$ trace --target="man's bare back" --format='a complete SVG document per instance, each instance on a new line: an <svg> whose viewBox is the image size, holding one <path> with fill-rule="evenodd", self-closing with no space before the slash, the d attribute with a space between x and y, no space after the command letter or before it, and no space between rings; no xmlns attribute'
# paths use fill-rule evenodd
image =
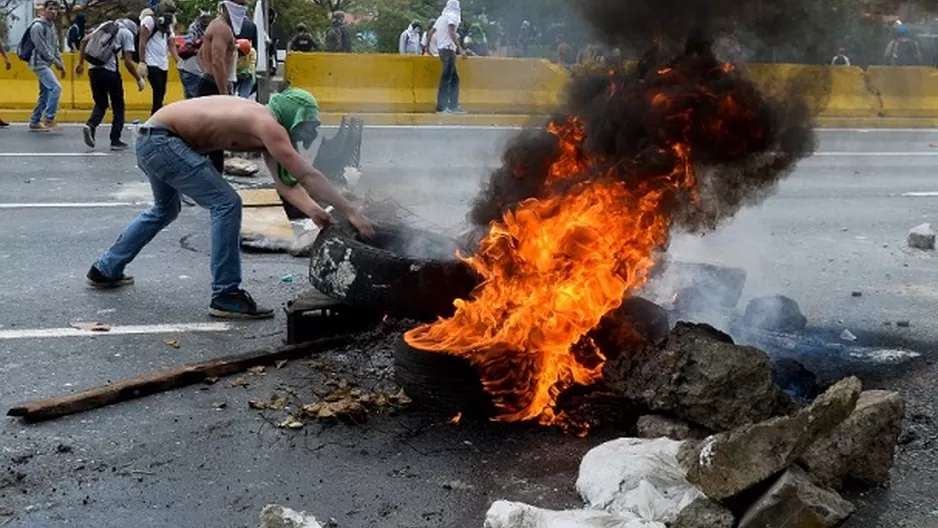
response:
<svg viewBox="0 0 938 528"><path fill-rule="evenodd" d="M198 98L179 101L162 108L147 121L146 126L162 126L172 131L198 152L203 153L215 150L244 151L257 151L266 150L262 135L265 127L279 125L268 107L246 99L230 96L207 96Z"/></svg>
<svg viewBox="0 0 938 528"><path fill-rule="evenodd" d="M197 59L202 69L213 77L222 95L227 94L227 81L231 74L231 63L236 51L236 40L231 26L221 17L216 17L208 26L203 36L203 43L198 52Z"/></svg>

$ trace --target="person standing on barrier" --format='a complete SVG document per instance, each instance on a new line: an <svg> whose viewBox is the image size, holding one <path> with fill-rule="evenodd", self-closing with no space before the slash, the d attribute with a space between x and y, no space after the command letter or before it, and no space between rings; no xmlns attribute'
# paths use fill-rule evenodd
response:
<svg viewBox="0 0 938 528"><path fill-rule="evenodd" d="M12 69L12 63L9 58L4 47L2 42L0 42L0 56L2 56L4 62L5 68L8 71ZM0 119L0 128L5 128L9 127L9 123L5 122L4 120Z"/></svg>
<svg viewBox="0 0 938 528"><path fill-rule="evenodd" d="M117 57L122 57L125 66L135 79L139 92L144 90L144 81L133 61L137 28L136 24L127 18L103 23L80 41L76 75L83 75L85 59L90 63L88 72L94 106L90 116L83 128L83 139L88 148L94 148L96 130L102 121L110 103L113 116L110 133L110 150L115 151L124 150L129 146L121 140L125 119L125 106L123 82Z"/></svg>
<svg viewBox="0 0 938 528"><path fill-rule="evenodd" d="M139 44L142 59L140 69L141 74L145 73L149 81L153 92L152 96L151 115L160 109L163 105L166 93L169 67L170 54L178 64L180 60L175 42L174 27L176 6L171 0L164 0L159 5L158 12L154 13L147 9L141 13Z"/></svg>
<svg viewBox="0 0 938 528"><path fill-rule="evenodd" d="M55 66L64 80L66 74L60 51L59 39L55 23L59 13L60 5L58 0L46 0L43 5L43 14L32 22L21 43L21 52L24 42L31 47L28 58L30 69L36 74L40 87L38 100L30 119L29 130L35 132L60 131L55 120L62 90L61 84L52 72L51 67Z"/></svg>
<svg viewBox="0 0 938 528"><path fill-rule="evenodd" d="M457 30L461 22L461 15L460 2L456 0L448 0L447 5L431 31L429 37L430 42L436 36L442 67L442 72L438 92L438 97L436 111L442 113L464 113L459 106L459 96L460 82L456 64L456 58L457 52L466 58L466 51L461 45Z"/></svg>

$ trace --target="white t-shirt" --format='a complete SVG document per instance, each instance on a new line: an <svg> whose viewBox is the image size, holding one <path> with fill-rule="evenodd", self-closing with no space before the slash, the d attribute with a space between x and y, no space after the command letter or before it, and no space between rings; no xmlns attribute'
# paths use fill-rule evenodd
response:
<svg viewBox="0 0 938 528"><path fill-rule="evenodd" d="M115 52L103 66L89 65L89 69L98 68L103 68L110 71L118 72L118 62L117 57L124 52L128 52L133 53L136 48L133 33L122 26L114 37L113 46Z"/></svg>
<svg viewBox="0 0 938 528"><path fill-rule="evenodd" d="M170 38L174 40L175 36L171 31L169 35L158 31L154 33L155 23L155 19L151 16L147 16L141 22L141 26L147 28L151 33L150 37L145 46L145 56L144 60L146 65L156 67L167 72L169 68L169 60L168 62L169 50L168 46Z"/></svg>
<svg viewBox="0 0 938 528"><path fill-rule="evenodd" d="M443 14L437 20L434 26L436 30L435 35L437 42L438 50L446 49L456 51L458 48L456 44L451 37L449 25L458 26L457 22L451 15Z"/></svg>

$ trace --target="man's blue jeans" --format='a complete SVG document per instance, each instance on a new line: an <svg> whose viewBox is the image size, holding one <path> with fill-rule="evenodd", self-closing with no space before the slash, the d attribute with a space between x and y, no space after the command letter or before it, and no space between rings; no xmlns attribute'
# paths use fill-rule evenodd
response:
<svg viewBox="0 0 938 528"><path fill-rule="evenodd" d="M180 79L183 86L184 96L187 99L193 98L197 96L198 86L200 75L194 74L190 72L182 70L179 70Z"/></svg>
<svg viewBox="0 0 938 528"><path fill-rule="evenodd" d="M54 121L57 113L62 87L51 68L46 66L36 68L34 71L39 81L39 95L36 106L32 113L30 124L34 125L38 124L43 116L49 121Z"/></svg>
<svg viewBox="0 0 938 528"><path fill-rule="evenodd" d="M97 261L96 266L101 273L110 278L121 277L124 269L159 232L177 218L181 208L181 193L189 196L200 206L210 211L212 225L211 264L213 297L239 290L242 278L240 248L241 198L215 169L205 156L195 151L181 139L162 129L140 129L135 143L137 163L148 177L153 193L154 205L139 215L121 234L113 246Z"/></svg>

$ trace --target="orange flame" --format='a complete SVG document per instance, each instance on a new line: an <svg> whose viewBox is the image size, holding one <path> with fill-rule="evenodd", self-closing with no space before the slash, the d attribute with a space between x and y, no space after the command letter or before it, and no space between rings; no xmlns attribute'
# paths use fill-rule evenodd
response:
<svg viewBox="0 0 938 528"><path fill-rule="evenodd" d="M654 263L654 251L667 243L671 224L662 204L669 192L694 186L686 145L676 145L673 149L681 162L673 173L647 182L640 188L629 188L623 181L611 178L579 182L560 195L528 199L493 225L476 254L464 260L484 279L470 301L456 300L456 313L450 318L413 329L404 338L414 348L462 356L476 368L497 409L496 421L536 421L544 425L578 425L585 434L587 424L573 424L555 406L559 394L576 384L589 385L599 380L605 358L586 336L608 312L619 307L625 295L643 286ZM559 156L550 169L548 183L578 177L589 167L579 147L585 135L582 124L575 118L563 123L552 123L547 129L559 138ZM593 358L574 353L574 346L588 348Z"/></svg>

